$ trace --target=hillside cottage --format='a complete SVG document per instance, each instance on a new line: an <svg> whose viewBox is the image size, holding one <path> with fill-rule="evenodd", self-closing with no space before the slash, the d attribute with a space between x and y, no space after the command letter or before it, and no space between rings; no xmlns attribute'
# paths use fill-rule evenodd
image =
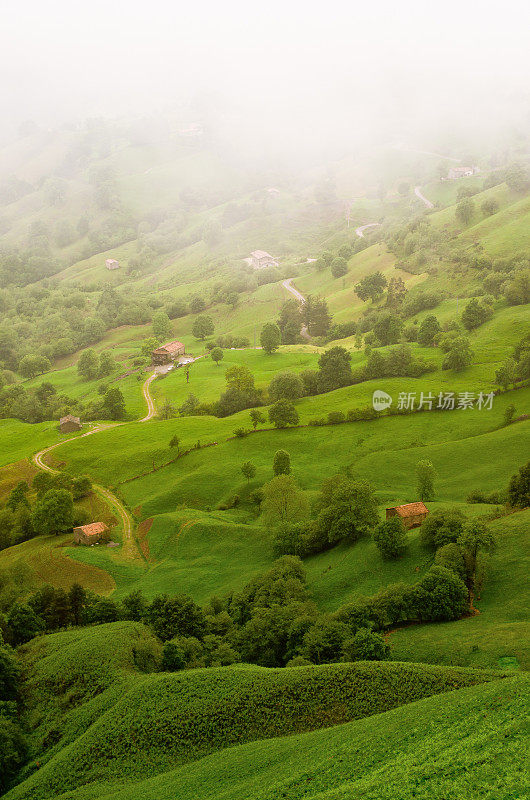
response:
<svg viewBox="0 0 530 800"><path fill-rule="evenodd" d="M429 513L427 508L423 502L420 501L386 509L386 519L396 516L400 517L404 525L407 530L421 525Z"/></svg>
<svg viewBox="0 0 530 800"><path fill-rule="evenodd" d="M448 174L447 179L452 180L464 177L468 177L475 174L475 167L461 166L459 167L454 167L450 168Z"/></svg>
<svg viewBox="0 0 530 800"><path fill-rule="evenodd" d="M105 265L108 270L114 270L119 269L120 265L118 261L114 259L106 259Z"/></svg>
<svg viewBox="0 0 530 800"><path fill-rule="evenodd" d="M78 431L82 429L82 424L79 417L69 414L59 419L59 425L60 431L64 433L73 432Z"/></svg>
<svg viewBox="0 0 530 800"><path fill-rule="evenodd" d="M152 364L157 366L171 363L181 356L185 355L185 345L178 341L172 341L152 351Z"/></svg>
<svg viewBox="0 0 530 800"><path fill-rule="evenodd" d="M269 267L278 267L279 265L277 260L273 258L270 254L264 251L260 250L256 250L251 253L250 261L251 265L254 269L263 269Z"/></svg>
<svg viewBox="0 0 530 800"><path fill-rule="evenodd" d="M74 543L80 545L93 545L101 541L104 534L108 531L108 527L102 522L96 522L89 524L80 526L73 528L74 536Z"/></svg>

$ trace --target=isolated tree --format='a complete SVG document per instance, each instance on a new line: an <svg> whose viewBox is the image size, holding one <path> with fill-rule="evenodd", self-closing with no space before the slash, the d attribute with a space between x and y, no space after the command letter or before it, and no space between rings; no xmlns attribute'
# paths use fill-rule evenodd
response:
<svg viewBox="0 0 530 800"><path fill-rule="evenodd" d="M269 410L269 421L277 428L285 428L291 425L297 425L299 420L298 414L292 402L285 400L279 400L271 406Z"/></svg>
<svg viewBox="0 0 530 800"><path fill-rule="evenodd" d="M530 302L530 269L522 269L516 271L511 280L505 284L504 294L509 305L522 305Z"/></svg>
<svg viewBox="0 0 530 800"><path fill-rule="evenodd" d="M249 369L246 365L234 364L226 370L225 375L226 384L228 389L234 389L241 392L250 392L254 390L254 379Z"/></svg>
<svg viewBox="0 0 530 800"><path fill-rule="evenodd" d="M417 462L416 466L417 486L417 490L421 500L428 500L434 498L434 480L436 476L436 471L431 461L425 459Z"/></svg>
<svg viewBox="0 0 530 800"><path fill-rule="evenodd" d="M178 413L177 409L173 403L172 403L167 397L159 410L158 415L159 419L167 420L176 417Z"/></svg>
<svg viewBox="0 0 530 800"><path fill-rule="evenodd" d="M452 509L438 509L430 512L421 527L421 540L424 546L432 550L436 550L441 547L447 544L456 542L462 531L465 521L465 517L457 507Z"/></svg>
<svg viewBox="0 0 530 800"><path fill-rule="evenodd" d="M400 339L404 324L402 319L398 315L386 313L378 320L374 326L374 332L377 339L382 345L396 344Z"/></svg>
<svg viewBox="0 0 530 800"><path fill-rule="evenodd" d="M387 285L387 281L380 271L379 271L364 277L355 287L355 291L361 300L366 301L370 299L375 303L382 295Z"/></svg>
<svg viewBox="0 0 530 800"><path fill-rule="evenodd" d="M347 274L348 270L348 263L346 258L340 256L336 256L333 260L331 264L331 270L332 276L336 279L343 276Z"/></svg>
<svg viewBox="0 0 530 800"><path fill-rule="evenodd" d="M352 384L353 377L350 364L351 358L351 353L343 347L337 346L327 350L320 356L319 361L318 387L320 392L326 392Z"/></svg>
<svg viewBox="0 0 530 800"><path fill-rule="evenodd" d="M316 297L309 295L302 307L302 318L306 325L310 336L324 336L328 333L331 323L331 316L329 312L326 300L320 297Z"/></svg>
<svg viewBox="0 0 530 800"><path fill-rule="evenodd" d="M208 336L212 335L214 331L214 324L212 318L207 315L199 315L194 321L192 327L192 333L194 337L200 340L204 340Z"/></svg>
<svg viewBox="0 0 530 800"><path fill-rule="evenodd" d="M206 303L203 297L199 295L195 295L190 298L189 305L190 312L194 314L198 314L206 308Z"/></svg>
<svg viewBox="0 0 530 800"><path fill-rule="evenodd" d="M46 535L63 533L69 530L73 527L74 514L73 499L72 493L64 489L51 489L46 492L42 498L37 500L34 506L32 516L32 523L36 532L41 535Z"/></svg>
<svg viewBox="0 0 530 800"><path fill-rule="evenodd" d="M442 369L447 370L449 369L458 372L463 371L466 367L470 366L473 360L473 352L471 349L469 340L465 337L461 336L454 339L450 344L445 358L442 364Z"/></svg>
<svg viewBox="0 0 530 800"><path fill-rule="evenodd" d="M256 430L258 424L262 424L266 422L266 419L263 413L258 409L251 409L250 413L250 417L254 430Z"/></svg>
<svg viewBox="0 0 530 800"><path fill-rule="evenodd" d="M477 559L480 551L492 554L496 548L496 539L494 535L484 522L477 520L472 520L464 524L462 531L457 540L457 544L461 547L464 552L470 575L474 577L477 567Z"/></svg>
<svg viewBox="0 0 530 800"><path fill-rule="evenodd" d="M262 487L263 499L261 505L263 517L265 524L272 527L294 523L307 518L309 514L309 504L304 494L299 488L293 477L289 475L278 475Z"/></svg>
<svg viewBox="0 0 530 800"><path fill-rule="evenodd" d="M152 351L158 347L159 341L154 337L150 337L142 342L141 346L140 351L142 357L147 358L151 356Z"/></svg>
<svg viewBox="0 0 530 800"><path fill-rule="evenodd" d="M470 198L466 197L459 202L456 208L455 214L458 221L464 225L468 225L471 221L473 217L475 211L475 207L474 203Z"/></svg>
<svg viewBox="0 0 530 800"><path fill-rule="evenodd" d="M255 477L256 469L255 465L252 462L248 461L243 463L241 467L241 471L244 476L247 480L249 483L251 479Z"/></svg>
<svg viewBox="0 0 530 800"><path fill-rule="evenodd" d="M493 309L488 305L479 302L476 298L472 298L466 306L462 314L462 323L467 330L472 330L478 327L493 316Z"/></svg>
<svg viewBox="0 0 530 800"><path fill-rule="evenodd" d="M506 170L504 179L508 186L512 191L521 192L526 191L530 182L530 178L528 170L526 166L518 162L513 162Z"/></svg>
<svg viewBox="0 0 530 800"><path fill-rule="evenodd" d="M515 385L518 377L518 366L516 361L512 358L509 358L504 361L502 365L495 373L495 380L505 391L511 384Z"/></svg>
<svg viewBox="0 0 530 800"><path fill-rule="evenodd" d="M405 284L402 278L399 276L391 278L388 284L386 305L390 307L399 308L404 302L407 292Z"/></svg>
<svg viewBox="0 0 530 800"><path fill-rule="evenodd" d="M112 373L116 365L116 362L110 351L103 351L100 356L99 360L98 375L99 378L108 376Z"/></svg>
<svg viewBox="0 0 530 800"><path fill-rule="evenodd" d="M266 353L271 354L277 350L280 345L282 340L282 336L280 328L274 323L267 323L263 328L260 335L260 342L263 349Z"/></svg>
<svg viewBox="0 0 530 800"><path fill-rule="evenodd" d="M211 355L210 353L212 360L216 363L217 367L221 361L224 357L224 353L221 347L214 347L211 352Z"/></svg>
<svg viewBox="0 0 530 800"><path fill-rule="evenodd" d="M180 443L180 439L178 435L176 434L170 439L169 446L171 448L176 448L177 450L177 454L179 451Z"/></svg>
<svg viewBox="0 0 530 800"><path fill-rule="evenodd" d="M77 366L77 371L80 377L86 380L93 380L97 378L99 367L99 359L97 353L92 349L87 349L81 353Z"/></svg>
<svg viewBox="0 0 530 800"><path fill-rule="evenodd" d="M285 371L276 374L271 381L268 388L269 395L274 402L281 399L295 400L301 397L304 393L304 386L300 376L290 371Z"/></svg>
<svg viewBox="0 0 530 800"><path fill-rule="evenodd" d="M516 412L516 408L514 404L509 404L505 410L504 415L504 424L507 425L511 423L514 417Z"/></svg>
<svg viewBox="0 0 530 800"><path fill-rule="evenodd" d="M163 311L157 311L152 318L152 327L154 336L160 340L167 339L171 333L171 322L168 315Z"/></svg>
<svg viewBox="0 0 530 800"><path fill-rule="evenodd" d="M125 418L126 414L124 397L120 389L116 387L111 387L104 393L104 408L108 413L111 420L120 420Z"/></svg>
<svg viewBox="0 0 530 800"><path fill-rule="evenodd" d="M331 477L323 482L319 504L321 508L317 521L318 538L324 548L341 540L354 542L367 533L378 524L378 514L373 487L365 480L353 480L341 474Z"/></svg>
<svg viewBox="0 0 530 800"><path fill-rule="evenodd" d="M288 452L282 449L275 452L273 463L273 469L274 475L286 474L290 474L291 470L290 461L290 456Z"/></svg>
<svg viewBox="0 0 530 800"><path fill-rule="evenodd" d="M530 461L520 468L519 472L511 477L508 488L508 497L511 506L517 508L526 508L530 506Z"/></svg>
<svg viewBox="0 0 530 800"><path fill-rule="evenodd" d="M481 205L481 210L484 216L490 216L496 213L499 209L499 205L497 201L493 199L486 199Z"/></svg>
<svg viewBox="0 0 530 800"><path fill-rule="evenodd" d="M417 340L420 345L427 347L433 345L435 338L440 331L441 327L436 316L431 314L431 315L426 316L419 327L417 335Z"/></svg>
<svg viewBox="0 0 530 800"><path fill-rule="evenodd" d="M374 541L384 559L388 560L397 558L402 555L407 546L406 532L402 520L397 516L388 519L381 523L375 530L373 535Z"/></svg>
<svg viewBox="0 0 530 800"><path fill-rule="evenodd" d="M47 357L38 355L28 354L22 358L19 363L18 370L21 375L26 378L32 378L51 370L51 362Z"/></svg>

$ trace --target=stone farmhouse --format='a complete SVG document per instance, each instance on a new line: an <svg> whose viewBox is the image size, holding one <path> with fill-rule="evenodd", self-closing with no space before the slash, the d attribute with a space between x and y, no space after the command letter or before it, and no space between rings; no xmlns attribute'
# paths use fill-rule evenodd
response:
<svg viewBox="0 0 530 800"><path fill-rule="evenodd" d="M172 363L181 356L185 355L185 345L179 341L172 341L161 346L152 351L152 364L158 366Z"/></svg>
<svg viewBox="0 0 530 800"><path fill-rule="evenodd" d="M59 419L59 425L60 431L63 433L73 432L78 431L82 429L82 424L79 417L69 414Z"/></svg>
<svg viewBox="0 0 530 800"><path fill-rule="evenodd" d="M82 545L93 545L101 541L108 528L106 524L102 522L96 522L76 527L73 530L75 544Z"/></svg>
<svg viewBox="0 0 530 800"><path fill-rule="evenodd" d="M110 270L115 270L120 268L120 265L118 261L114 259L106 259L105 264L107 269Z"/></svg>
<svg viewBox="0 0 530 800"><path fill-rule="evenodd" d="M467 166L451 167L448 173L447 180L453 180L464 177L468 177L474 175L477 170L473 167Z"/></svg>
<svg viewBox="0 0 530 800"><path fill-rule="evenodd" d="M278 267L279 265L278 261L265 251L260 250L256 250L251 253L250 260L251 266L255 269L263 269L269 267Z"/></svg>
<svg viewBox="0 0 530 800"><path fill-rule="evenodd" d="M426 518L428 513L428 509L422 501L420 501L386 509L386 520L396 516L400 517L404 525L407 530L421 525Z"/></svg>

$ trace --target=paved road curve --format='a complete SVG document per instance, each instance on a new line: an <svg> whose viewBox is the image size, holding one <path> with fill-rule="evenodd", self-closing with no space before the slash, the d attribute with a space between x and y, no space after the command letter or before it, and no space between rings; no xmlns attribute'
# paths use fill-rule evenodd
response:
<svg viewBox="0 0 530 800"><path fill-rule="evenodd" d="M291 284L294 278L290 278L283 281L282 286L299 302L300 306L304 305L306 301L305 297ZM311 338L306 325L303 325L301 329L300 334L303 338L309 341Z"/></svg>
<svg viewBox="0 0 530 800"><path fill-rule="evenodd" d="M364 238L364 231L372 227L378 226L381 224L377 222L372 222L374 223L369 223L356 228L355 232L358 237L360 238Z"/></svg>
<svg viewBox="0 0 530 800"><path fill-rule="evenodd" d="M425 204L427 208L431 209L434 208L434 204L423 195L421 191L421 186L416 186L414 191L416 196Z"/></svg>

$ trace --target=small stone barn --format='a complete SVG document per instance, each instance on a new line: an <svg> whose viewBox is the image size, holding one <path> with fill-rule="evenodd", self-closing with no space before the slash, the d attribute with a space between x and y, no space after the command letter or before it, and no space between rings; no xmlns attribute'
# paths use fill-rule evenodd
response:
<svg viewBox="0 0 530 800"><path fill-rule="evenodd" d="M60 418L59 425L60 431L65 433L78 431L82 429L82 424L79 417L74 416L70 414Z"/></svg>
<svg viewBox="0 0 530 800"><path fill-rule="evenodd" d="M395 516L399 516L407 530L421 525L426 518L428 513L428 509L422 501L420 501L386 509L386 519L389 519Z"/></svg>
<svg viewBox="0 0 530 800"><path fill-rule="evenodd" d="M179 357L185 354L185 345L179 341L171 341L152 351L152 365L162 365L170 363L174 361Z"/></svg>
<svg viewBox="0 0 530 800"><path fill-rule="evenodd" d="M263 269L269 267L278 267L278 261L275 259L268 253L264 251L260 250L256 250L251 253L251 264L254 269Z"/></svg>
<svg viewBox="0 0 530 800"><path fill-rule="evenodd" d="M73 531L75 544L82 545L92 545L97 543L102 540L103 535L109 530L106 524L102 522L95 522L82 526L74 527Z"/></svg>
<svg viewBox="0 0 530 800"><path fill-rule="evenodd" d="M120 265L118 261L114 259L106 259L105 265L108 270L115 270L120 268Z"/></svg>

